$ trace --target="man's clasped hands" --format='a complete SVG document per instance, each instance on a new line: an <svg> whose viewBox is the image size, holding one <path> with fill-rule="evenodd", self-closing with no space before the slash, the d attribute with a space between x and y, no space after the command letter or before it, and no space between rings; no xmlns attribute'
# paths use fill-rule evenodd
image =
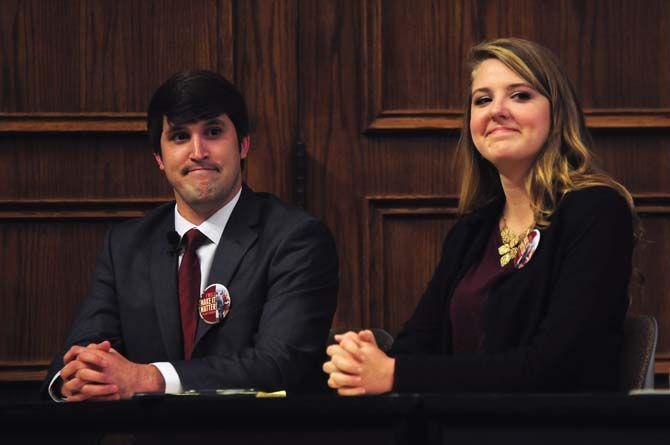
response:
<svg viewBox="0 0 670 445"><path fill-rule="evenodd" d="M63 397L68 401L99 400L97 401L126 399L131 397L138 392L163 392L165 383L162 376L156 367L150 364L139 364L131 362L111 346L110 340L99 343L92 343L87 346L72 346L64 356L64 366L61 371L60 376L63 382L60 390Z"/></svg>

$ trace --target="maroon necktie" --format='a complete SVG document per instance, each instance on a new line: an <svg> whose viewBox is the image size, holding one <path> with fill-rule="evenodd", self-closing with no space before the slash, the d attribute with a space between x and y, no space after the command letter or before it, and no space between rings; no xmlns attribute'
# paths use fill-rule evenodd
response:
<svg viewBox="0 0 670 445"><path fill-rule="evenodd" d="M183 338L184 356L186 360L190 360L193 350L197 323L196 308L199 299L201 276L199 259L195 251L209 239L197 229L193 228L186 232L184 236L185 244L185 250L181 262L178 275L179 285L179 294L180 312Z"/></svg>

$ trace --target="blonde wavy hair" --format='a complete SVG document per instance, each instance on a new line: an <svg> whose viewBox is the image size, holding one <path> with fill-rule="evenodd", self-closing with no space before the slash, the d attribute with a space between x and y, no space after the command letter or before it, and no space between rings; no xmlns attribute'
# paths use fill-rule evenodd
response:
<svg viewBox="0 0 670 445"><path fill-rule="evenodd" d="M473 142L470 127L472 93L471 89L472 79L478 66L485 60L497 59L525 80L537 91L549 100L552 120L548 138L538 154L527 176L525 186L529 195L537 226L548 227L551 215L555 210L560 196L571 191L599 185L614 188L625 198L633 211L633 200L627 189L593 165L592 141L586 126L581 106L567 75L554 54L542 46L526 40L515 38L501 38L480 43L470 50L468 61L470 76L462 130L458 145L459 158L462 166L462 175L459 208L461 214L468 213L490 202L503 193L499 175L494 166L480 155Z"/></svg>

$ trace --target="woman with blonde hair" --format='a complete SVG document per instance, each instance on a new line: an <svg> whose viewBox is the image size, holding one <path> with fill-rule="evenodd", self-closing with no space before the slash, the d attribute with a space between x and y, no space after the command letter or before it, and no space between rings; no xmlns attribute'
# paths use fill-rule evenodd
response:
<svg viewBox="0 0 670 445"><path fill-rule="evenodd" d="M487 41L473 47L469 56L470 83L459 147L463 170L459 208L461 217L444 241L442 256L430 282L415 311L398 336L388 356L377 347L371 331L351 332L336 337L337 343L328 347L329 360L323 366L329 385L343 395L376 394L391 391L413 392L598 391L616 390L618 379L618 366L636 226L631 196L625 188L593 166L590 138L576 94L557 58L548 49L527 40L509 38Z"/></svg>

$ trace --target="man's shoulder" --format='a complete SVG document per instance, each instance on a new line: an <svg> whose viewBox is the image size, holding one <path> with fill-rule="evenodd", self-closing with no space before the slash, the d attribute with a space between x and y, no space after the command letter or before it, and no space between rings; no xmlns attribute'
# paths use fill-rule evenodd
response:
<svg viewBox="0 0 670 445"><path fill-rule="evenodd" d="M254 192L250 191L248 198L250 202L248 204L253 208L256 213L256 225L266 230L271 230L276 233L285 231L299 225L306 225L325 226L320 220L303 209L294 205L285 202L273 194L266 192Z"/></svg>
<svg viewBox="0 0 670 445"><path fill-rule="evenodd" d="M127 220L115 225L110 232L114 242L127 242L134 243L143 242L154 236L158 230L163 230L166 237L170 228L174 229L174 213L175 203L172 201L160 205L157 207L148 211L144 216Z"/></svg>

